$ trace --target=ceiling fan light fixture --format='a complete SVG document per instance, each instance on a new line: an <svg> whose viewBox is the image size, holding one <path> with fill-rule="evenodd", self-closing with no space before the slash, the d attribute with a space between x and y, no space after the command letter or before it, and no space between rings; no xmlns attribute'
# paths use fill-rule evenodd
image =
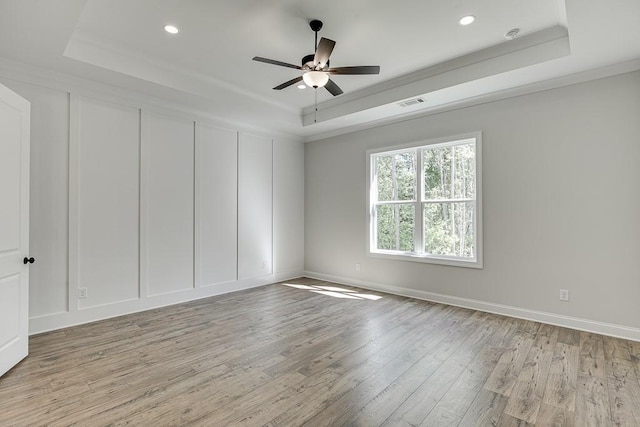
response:
<svg viewBox="0 0 640 427"><path fill-rule="evenodd" d="M459 24L465 26L470 24L474 22L475 20L475 16L473 15L468 15L459 19Z"/></svg>
<svg viewBox="0 0 640 427"><path fill-rule="evenodd" d="M301 89L306 89L307 86L304 84L300 84L296 86L298 87L296 88Z"/></svg>
<svg viewBox="0 0 640 427"><path fill-rule="evenodd" d="M327 73L320 71L308 71L303 74L303 80L306 85L313 88L318 88L323 87L327 84L329 80L329 76Z"/></svg>

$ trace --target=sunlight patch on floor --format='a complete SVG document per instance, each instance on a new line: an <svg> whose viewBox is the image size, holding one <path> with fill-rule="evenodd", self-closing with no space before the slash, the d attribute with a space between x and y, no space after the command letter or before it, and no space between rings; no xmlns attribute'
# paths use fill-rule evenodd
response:
<svg viewBox="0 0 640 427"><path fill-rule="evenodd" d="M313 290L318 288L316 288L304 285L294 284L283 284L286 286L293 287L298 289Z"/></svg>
<svg viewBox="0 0 640 427"><path fill-rule="evenodd" d="M289 283L285 283L282 285L308 291L336 298L346 299L367 300L375 301L383 298L381 296L370 294L364 294L357 292L359 291L349 289L332 286L320 286L296 284Z"/></svg>
<svg viewBox="0 0 640 427"><path fill-rule="evenodd" d="M354 296L351 295L353 294L335 292L323 290L312 290L311 292L317 293L337 298L350 299L361 299Z"/></svg>
<svg viewBox="0 0 640 427"><path fill-rule="evenodd" d="M377 295L370 294L365 294L355 293L349 295L354 295L358 297L370 300L377 300L382 299L382 297Z"/></svg>
<svg viewBox="0 0 640 427"><path fill-rule="evenodd" d="M328 286L316 286L316 288L320 288L328 291L341 292L357 292L355 291L338 287Z"/></svg>

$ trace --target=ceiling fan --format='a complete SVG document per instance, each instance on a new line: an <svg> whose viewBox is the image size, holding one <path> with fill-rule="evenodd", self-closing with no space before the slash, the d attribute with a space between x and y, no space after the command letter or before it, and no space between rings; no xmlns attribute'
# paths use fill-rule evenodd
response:
<svg viewBox="0 0 640 427"><path fill-rule="evenodd" d="M316 89L324 86L334 97L343 93L342 89L328 76L333 75L364 75L379 74L380 70L380 66L353 66L333 68L329 68L329 59L336 43L335 41L323 37L318 44L318 31L320 31L323 25L322 21L318 20L312 20L309 24L311 28L315 33L315 53L303 57L301 61L301 66L261 57L254 57L253 60L256 61L296 69L303 71L302 75L281 84L273 88L275 90L280 90L302 81L308 86Z"/></svg>

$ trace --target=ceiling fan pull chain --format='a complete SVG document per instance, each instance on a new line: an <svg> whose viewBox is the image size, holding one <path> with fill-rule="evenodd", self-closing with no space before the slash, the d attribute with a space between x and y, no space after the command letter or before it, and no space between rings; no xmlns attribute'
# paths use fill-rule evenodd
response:
<svg viewBox="0 0 640 427"><path fill-rule="evenodd" d="M314 89L315 97L315 104L314 119L314 123L317 123L317 114L318 110L317 105L317 88Z"/></svg>

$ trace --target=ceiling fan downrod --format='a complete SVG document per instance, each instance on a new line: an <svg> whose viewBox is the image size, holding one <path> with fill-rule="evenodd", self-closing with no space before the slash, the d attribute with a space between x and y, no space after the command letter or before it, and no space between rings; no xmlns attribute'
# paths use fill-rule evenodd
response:
<svg viewBox="0 0 640 427"><path fill-rule="evenodd" d="M323 25L323 22L319 20L311 20L309 24L311 29L315 33L314 54L317 50L318 42L318 32L322 29Z"/></svg>

